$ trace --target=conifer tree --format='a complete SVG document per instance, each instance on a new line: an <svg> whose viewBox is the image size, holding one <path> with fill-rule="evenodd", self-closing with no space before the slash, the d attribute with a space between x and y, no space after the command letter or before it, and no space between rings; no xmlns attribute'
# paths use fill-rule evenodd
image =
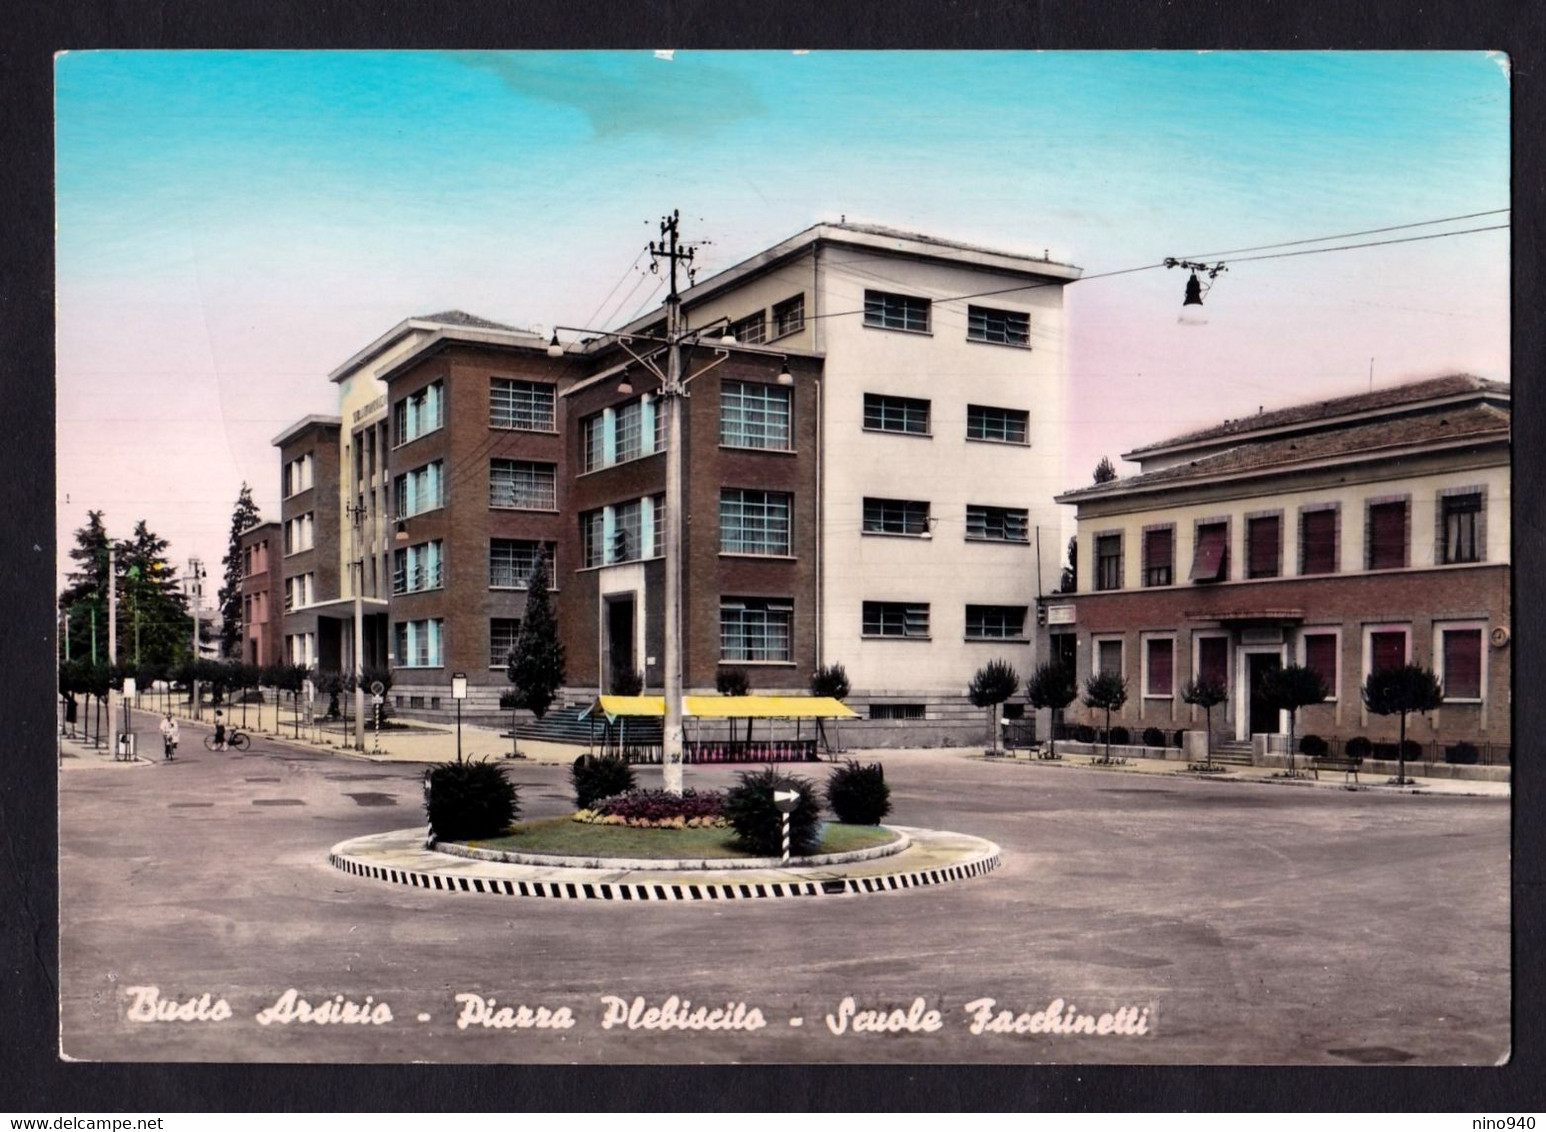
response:
<svg viewBox="0 0 1546 1132"><path fill-rule="evenodd" d="M217 593L221 615L220 646L222 655L229 657L238 656L242 626L241 584L243 576L242 535L261 522L260 513L252 498L249 486L244 481L233 511L227 552L223 559L224 572L222 585Z"/></svg>
<svg viewBox="0 0 1546 1132"><path fill-rule="evenodd" d="M506 675L515 687L515 698L518 705L532 711L539 720L545 716L565 678L565 651L559 636L548 583L548 564L545 552L540 552L529 579L526 605L515 647L510 656Z"/></svg>

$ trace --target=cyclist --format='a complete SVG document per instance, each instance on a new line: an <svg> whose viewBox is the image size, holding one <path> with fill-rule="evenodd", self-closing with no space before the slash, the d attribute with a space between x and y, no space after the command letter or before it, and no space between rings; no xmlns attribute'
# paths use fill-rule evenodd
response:
<svg viewBox="0 0 1546 1132"><path fill-rule="evenodd" d="M226 748L226 727L224 723L222 714L218 709L215 713L214 739L216 751L224 751Z"/></svg>

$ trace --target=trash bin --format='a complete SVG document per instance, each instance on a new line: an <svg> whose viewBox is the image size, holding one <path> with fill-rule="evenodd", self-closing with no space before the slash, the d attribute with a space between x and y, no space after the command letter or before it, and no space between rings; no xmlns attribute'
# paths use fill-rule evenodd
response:
<svg viewBox="0 0 1546 1132"><path fill-rule="evenodd" d="M133 760L136 756L136 734L129 732L125 732L118 735L117 750L117 758L125 760Z"/></svg>

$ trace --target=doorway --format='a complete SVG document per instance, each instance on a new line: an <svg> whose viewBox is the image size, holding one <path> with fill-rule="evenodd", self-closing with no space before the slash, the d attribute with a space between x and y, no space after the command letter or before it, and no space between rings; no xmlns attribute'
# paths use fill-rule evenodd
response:
<svg viewBox="0 0 1546 1132"><path fill-rule="evenodd" d="M619 675L630 675L638 671L635 647L635 620L636 600L634 594L606 597L607 653L608 665L607 680L609 689L615 684Z"/></svg>
<svg viewBox="0 0 1546 1132"><path fill-rule="evenodd" d="M1279 730L1280 712L1268 703L1263 694L1263 684L1268 674L1279 669L1283 663L1277 653L1253 652L1246 655L1249 696L1249 715L1248 734L1274 733Z"/></svg>

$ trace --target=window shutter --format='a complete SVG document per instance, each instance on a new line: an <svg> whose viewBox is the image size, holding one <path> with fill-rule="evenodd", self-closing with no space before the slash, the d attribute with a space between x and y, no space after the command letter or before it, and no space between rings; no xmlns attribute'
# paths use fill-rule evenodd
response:
<svg viewBox="0 0 1546 1132"><path fill-rule="evenodd" d="M1148 670L1149 692L1154 695L1171 695L1173 690L1173 641L1166 639L1156 639L1149 642Z"/></svg>
<svg viewBox="0 0 1546 1132"><path fill-rule="evenodd" d="M1443 635L1444 647L1444 691L1446 698L1479 698L1481 694L1481 645L1482 633L1480 629L1445 631Z"/></svg>
<svg viewBox="0 0 1546 1132"><path fill-rule="evenodd" d="M1400 632L1376 632L1371 635L1371 672L1380 672L1388 669L1402 667L1405 663L1405 634Z"/></svg>
<svg viewBox="0 0 1546 1132"><path fill-rule="evenodd" d="M1197 528L1197 536L1191 577L1192 581L1215 581L1224 578L1227 546L1227 525L1218 523L1204 525Z"/></svg>
<svg viewBox="0 0 1546 1132"><path fill-rule="evenodd" d="M1173 529L1167 527L1148 531L1145 535L1143 569L1144 567L1146 579L1150 579L1150 584L1167 584L1170 570L1173 565ZM1156 571L1163 571L1165 581L1160 581Z"/></svg>
<svg viewBox="0 0 1546 1132"><path fill-rule="evenodd" d="M1200 678L1216 682L1228 687L1227 640L1221 637L1206 637L1199 640L1198 655L1198 673Z"/></svg>
<svg viewBox="0 0 1546 1132"><path fill-rule="evenodd" d="M1370 524L1370 541L1368 557L1369 569L1399 568L1406 566L1406 502L1375 504L1369 508Z"/></svg>
<svg viewBox="0 0 1546 1132"><path fill-rule="evenodd" d="M1333 634L1306 634L1305 639L1305 666L1320 675L1327 685L1334 697L1337 693L1337 637Z"/></svg>
<svg viewBox="0 0 1546 1132"><path fill-rule="evenodd" d="M1301 539L1301 572L1305 574L1332 573L1336 571L1336 533L1337 511L1328 509L1304 513L1302 518Z"/></svg>
<svg viewBox="0 0 1546 1132"><path fill-rule="evenodd" d="M1251 519L1247 530L1248 552L1248 572L1250 577L1275 577L1279 572L1280 521L1277 516Z"/></svg>

